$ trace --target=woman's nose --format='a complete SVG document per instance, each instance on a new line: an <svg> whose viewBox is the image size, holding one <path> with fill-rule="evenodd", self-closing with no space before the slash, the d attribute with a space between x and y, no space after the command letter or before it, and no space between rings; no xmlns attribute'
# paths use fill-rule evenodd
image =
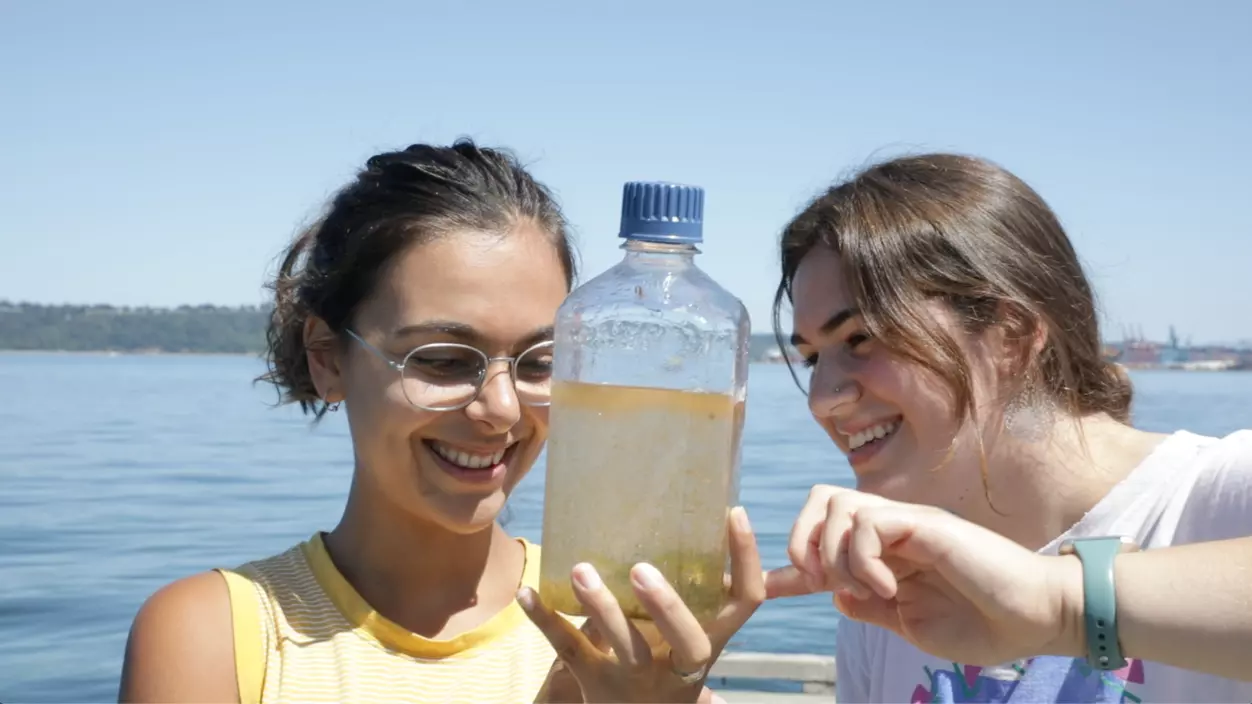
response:
<svg viewBox="0 0 1252 704"><path fill-rule="evenodd" d="M818 368L811 381L809 399L810 410L815 417L822 418L832 417L844 412L860 398L860 386L855 380L846 376L827 373Z"/></svg>

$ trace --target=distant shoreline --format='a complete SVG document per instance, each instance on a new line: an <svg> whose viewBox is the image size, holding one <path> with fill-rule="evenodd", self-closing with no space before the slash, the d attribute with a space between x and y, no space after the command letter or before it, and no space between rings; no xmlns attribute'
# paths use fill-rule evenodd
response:
<svg viewBox="0 0 1252 704"><path fill-rule="evenodd" d="M48 349L10 349L0 348L0 355L47 355L70 356L129 356L133 357L182 356L246 357L263 358L263 354L259 352L229 352L197 351L193 350L183 351L148 350L70 350Z"/></svg>
<svg viewBox="0 0 1252 704"><path fill-rule="evenodd" d="M1241 365L1235 364L1231 366L1218 365L1177 363L1135 363L1127 364L1120 362L1113 362L1127 371L1177 371L1201 373L1252 371L1252 366ZM752 359L751 364L785 365L785 361L777 358Z"/></svg>
<svg viewBox="0 0 1252 704"><path fill-rule="evenodd" d="M25 356L42 355L100 357L245 357L261 360L265 359L263 352L235 352L142 350L70 350L48 349L12 349L0 348L0 355ZM1176 364L1118 364L1129 371L1175 371L1197 373L1206 373L1252 371L1252 367L1241 366L1227 367L1188 367ZM751 365L785 366L785 362L781 359L769 358L756 358L748 360Z"/></svg>

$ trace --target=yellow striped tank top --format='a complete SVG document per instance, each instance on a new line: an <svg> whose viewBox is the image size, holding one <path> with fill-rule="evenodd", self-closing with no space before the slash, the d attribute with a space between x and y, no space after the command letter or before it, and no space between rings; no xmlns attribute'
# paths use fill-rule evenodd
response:
<svg viewBox="0 0 1252 704"><path fill-rule="evenodd" d="M234 570L220 570L229 587L234 635L236 670L241 700L245 704L344 702L376 703L387 702L442 703L533 702L555 657L552 647L515 602L480 626L450 640L433 640L410 632L374 611L334 566L319 533L311 538L276 556L246 564ZM524 584L537 589L540 547L519 538L525 548Z"/></svg>

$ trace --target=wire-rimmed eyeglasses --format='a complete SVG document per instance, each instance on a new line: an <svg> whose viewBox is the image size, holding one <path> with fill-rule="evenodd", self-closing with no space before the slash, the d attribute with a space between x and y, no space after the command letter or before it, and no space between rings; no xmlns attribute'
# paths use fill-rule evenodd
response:
<svg viewBox="0 0 1252 704"><path fill-rule="evenodd" d="M550 405L553 341L541 342L512 357L490 357L475 347L458 343L430 343L418 346L406 354L402 361L397 362L352 330L346 330L348 334L399 373L403 392L410 404L419 409L431 411L449 411L463 408L473 402L481 391L490 364L497 361L509 363L510 373L519 402L532 406Z"/></svg>

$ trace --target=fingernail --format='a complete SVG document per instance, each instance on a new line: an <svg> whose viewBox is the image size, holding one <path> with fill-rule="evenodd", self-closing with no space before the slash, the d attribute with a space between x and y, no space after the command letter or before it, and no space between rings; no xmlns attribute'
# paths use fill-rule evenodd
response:
<svg viewBox="0 0 1252 704"><path fill-rule="evenodd" d="M869 595L863 588L854 585L854 586L843 588L837 591L845 596L853 598L859 601L863 601L867 599Z"/></svg>
<svg viewBox="0 0 1252 704"><path fill-rule="evenodd" d="M661 588L665 585L665 580L662 574L654 567L647 563L637 563L631 573L632 579L638 587L649 590Z"/></svg>
<svg viewBox="0 0 1252 704"><path fill-rule="evenodd" d="M534 591L528 587L523 587L518 591L516 596L517 600L524 610L529 611L533 610L535 607Z"/></svg>
<svg viewBox="0 0 1252 704"><path fill-rule="evenodd" d="M588 591L598 591L603 585L602 581L593 566L587 563L577 563L573 569L573 575L578 584Z"/></svg>
<svg viewBox="0 0 1252 704"><path fill-rule="evenodd" d="M751 532L751 527L745 507L737 506L732 511L732 519L735 523L736 527L742 532Z"/></svg>

